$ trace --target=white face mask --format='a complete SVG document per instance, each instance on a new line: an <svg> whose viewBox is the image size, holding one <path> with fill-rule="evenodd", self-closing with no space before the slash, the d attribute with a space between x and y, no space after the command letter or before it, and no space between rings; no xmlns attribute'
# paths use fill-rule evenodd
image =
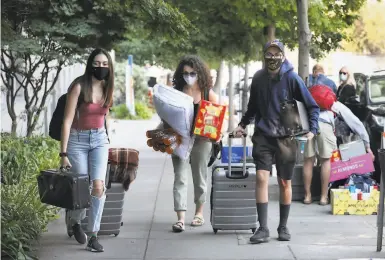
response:
<svg viewBox="0 0 385 260"><path fill-rule="evenodd" d="M342 81L346 81L347 79L347 74L340 74L340 80Z"/></svg>
<svg viewBox="0 0 385 260"><path fill-rule="evenodd" d="M197 76L185 75L183 75L183 77L185 81L190 87L194 85L197 79Z"/></svg>

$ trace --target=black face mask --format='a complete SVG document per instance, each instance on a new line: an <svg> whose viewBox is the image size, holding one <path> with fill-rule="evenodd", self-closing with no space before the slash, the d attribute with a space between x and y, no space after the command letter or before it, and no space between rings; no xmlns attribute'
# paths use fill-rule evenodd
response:
<svg viewBox="0 0 385 260"><path fill-rule="evenodd" d="M93 67L93 75L96 79L102 81L100 80L104 80L108 77L109 73L109 68L107 67Z"/></svg>
<svg viewBox="0 0 385 260"><path fill-rule="evenodd" d="M281 67L282 63L283 63L282 59L269 58L265 58L265 63L268 69L273 71L276 70Z"/></svg>

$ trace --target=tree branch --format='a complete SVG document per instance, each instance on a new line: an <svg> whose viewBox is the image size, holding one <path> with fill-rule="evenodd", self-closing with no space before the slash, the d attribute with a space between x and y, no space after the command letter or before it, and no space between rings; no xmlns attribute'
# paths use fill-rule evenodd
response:
<svg viewBox="0 0 385 260"><path fill-rule="evenodd" d="M38 107L34 114L33 120L32 120L30 125L28 125L29 132L34 130L38 122L39 117L41 112L42 112L44 107L45 107L48 96L51 93L55 86L58 80L58 78L65 62L61 61L56 68L56 72L53 81L51 82L49 88L48 85L49 69L48 71L49 65L47 61L44 68L47 68L47 72L41 77L44 78L44 92Z"/></svg>

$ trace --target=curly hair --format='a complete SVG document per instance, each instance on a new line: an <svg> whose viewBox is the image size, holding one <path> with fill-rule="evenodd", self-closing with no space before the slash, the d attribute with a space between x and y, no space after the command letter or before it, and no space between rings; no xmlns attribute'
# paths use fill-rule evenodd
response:
<svg viewBox="0 0 385 260"><path fill-rule="evenodd" d="M180 61L174 74L173 79L173 84L176 89L183 91L184 86L187 84L183 77L183 70L185 65L189 66L194 69L197 74L198 78L197 79L200 90L207 89L212 89L212 81L209 68L201 58L195 55L185 55Z"/></svg>

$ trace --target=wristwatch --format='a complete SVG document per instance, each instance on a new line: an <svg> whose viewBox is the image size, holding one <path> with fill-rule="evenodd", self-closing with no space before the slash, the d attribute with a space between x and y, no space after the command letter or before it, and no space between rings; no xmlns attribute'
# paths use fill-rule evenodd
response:
<svg viewBox="0 0 385 260"><path fill-rule="evenodd" d="M67 153L66 152L62 152L58 154L60 155L58 156L63 157L67 157Z"/></svg>

